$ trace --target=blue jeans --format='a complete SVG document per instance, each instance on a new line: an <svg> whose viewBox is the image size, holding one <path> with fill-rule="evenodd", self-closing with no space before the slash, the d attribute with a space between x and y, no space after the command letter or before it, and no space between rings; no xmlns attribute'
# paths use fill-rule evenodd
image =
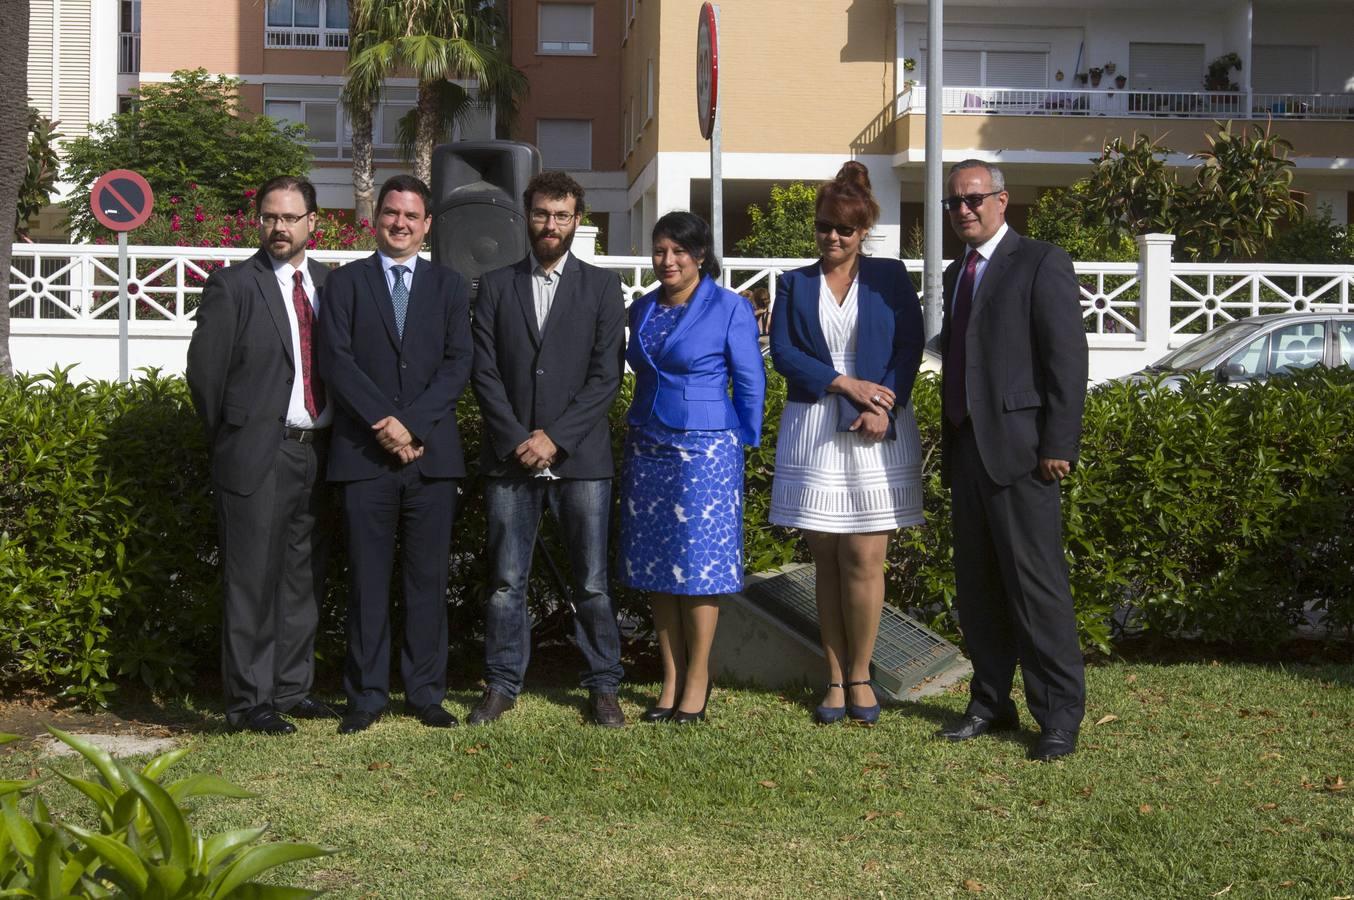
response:
<svg viewBox="0 0 1354 900"><path fill-rule="evenodd" d="M574 608L574 634L587 664L581 684L590 691L615 692L623 675L617 619L607 584L608 519L611 502L611 479L587 480L528 478L487 478L485 490L490 577L486 613L486 682L491 689L513 698L520 693L531 651L531 622L525 597L542 510L548 505L561 526L574 582L569 587Z"/></svg>

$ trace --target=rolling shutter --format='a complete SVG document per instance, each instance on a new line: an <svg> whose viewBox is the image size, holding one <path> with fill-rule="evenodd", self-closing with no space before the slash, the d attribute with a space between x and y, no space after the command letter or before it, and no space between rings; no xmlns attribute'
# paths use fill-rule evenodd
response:
<svg viewBox="0 0 1354 900"><path fill-rule="evenodd" d="M1203 44L1130 43L1129 70L1131 87L1141 90L1168 91L1202 91L1205 72Z"/></svg>

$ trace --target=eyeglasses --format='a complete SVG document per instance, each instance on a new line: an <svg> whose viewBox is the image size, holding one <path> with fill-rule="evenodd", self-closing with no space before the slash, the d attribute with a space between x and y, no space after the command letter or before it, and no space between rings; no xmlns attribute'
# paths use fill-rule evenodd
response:
<svg viewBox="0 0 1354 900"><path fill-rule="evenodd" d="M284 214L280 215L272 214L264 214L259 216L258 220L263 226L270 227L281 224L289 228L295 225L302 220L308 217L309 213L299 216L298 215Z"/></svg>
<svg viewBox="0 0 1354 900"><path fill-rule="evenodd" d="M837 235L843 238L850 238L858 229L857 227L843 224L836 224L821 220L816 220L814 224L815 231L819 234L827 234L835 231Z"/></svg>
<svg viewBox="0 0 1354 900"><path fill-rule="evenodd" d="M529 211L529 218L532 223L539 225L551 220L556 224L562 226L568 224L577 217L577 213L560 211L552 212L539 208L535 208Z"/></svg>
<svg viewBox="0 0 1354 900"><path fill-rule="evenodd" d="M1004 192L998 190L985 193L951 196L942 200L941 205L944 210L952 212L959 210L962 204L972 211L977 210L987 198Z"/></svg>

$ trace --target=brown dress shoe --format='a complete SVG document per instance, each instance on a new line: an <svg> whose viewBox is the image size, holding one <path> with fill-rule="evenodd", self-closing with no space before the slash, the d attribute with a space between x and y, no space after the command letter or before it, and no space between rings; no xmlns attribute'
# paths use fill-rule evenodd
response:
<svg viewBox="0 0 1354 900"><path fill-rule="evenodd" d="M619 705L617 694L602 692L591 692L589 698L589 711L593 722L599 726L616 728L623 727L626 723L625 716Z"/></svg>
<svg viewBox="0 0 1354 900"><path fill-rule="evenodd" d="M466 720L466 724L472 726L487 724L496 720L515 705L515 699L493 689L486 689L478 704Z"/></svg>

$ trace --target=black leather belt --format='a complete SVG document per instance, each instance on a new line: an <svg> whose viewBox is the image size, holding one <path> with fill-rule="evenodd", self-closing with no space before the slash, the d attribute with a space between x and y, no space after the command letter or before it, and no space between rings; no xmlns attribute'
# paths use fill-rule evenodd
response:
<svg viewBox="0 0 1354 900"><path fill-rule="evenodd" d="M327 436L329 428L304 429L289 426L284 428L284 439L297 441L302 444L308 444L313 443L322 438Z"/></svg>

